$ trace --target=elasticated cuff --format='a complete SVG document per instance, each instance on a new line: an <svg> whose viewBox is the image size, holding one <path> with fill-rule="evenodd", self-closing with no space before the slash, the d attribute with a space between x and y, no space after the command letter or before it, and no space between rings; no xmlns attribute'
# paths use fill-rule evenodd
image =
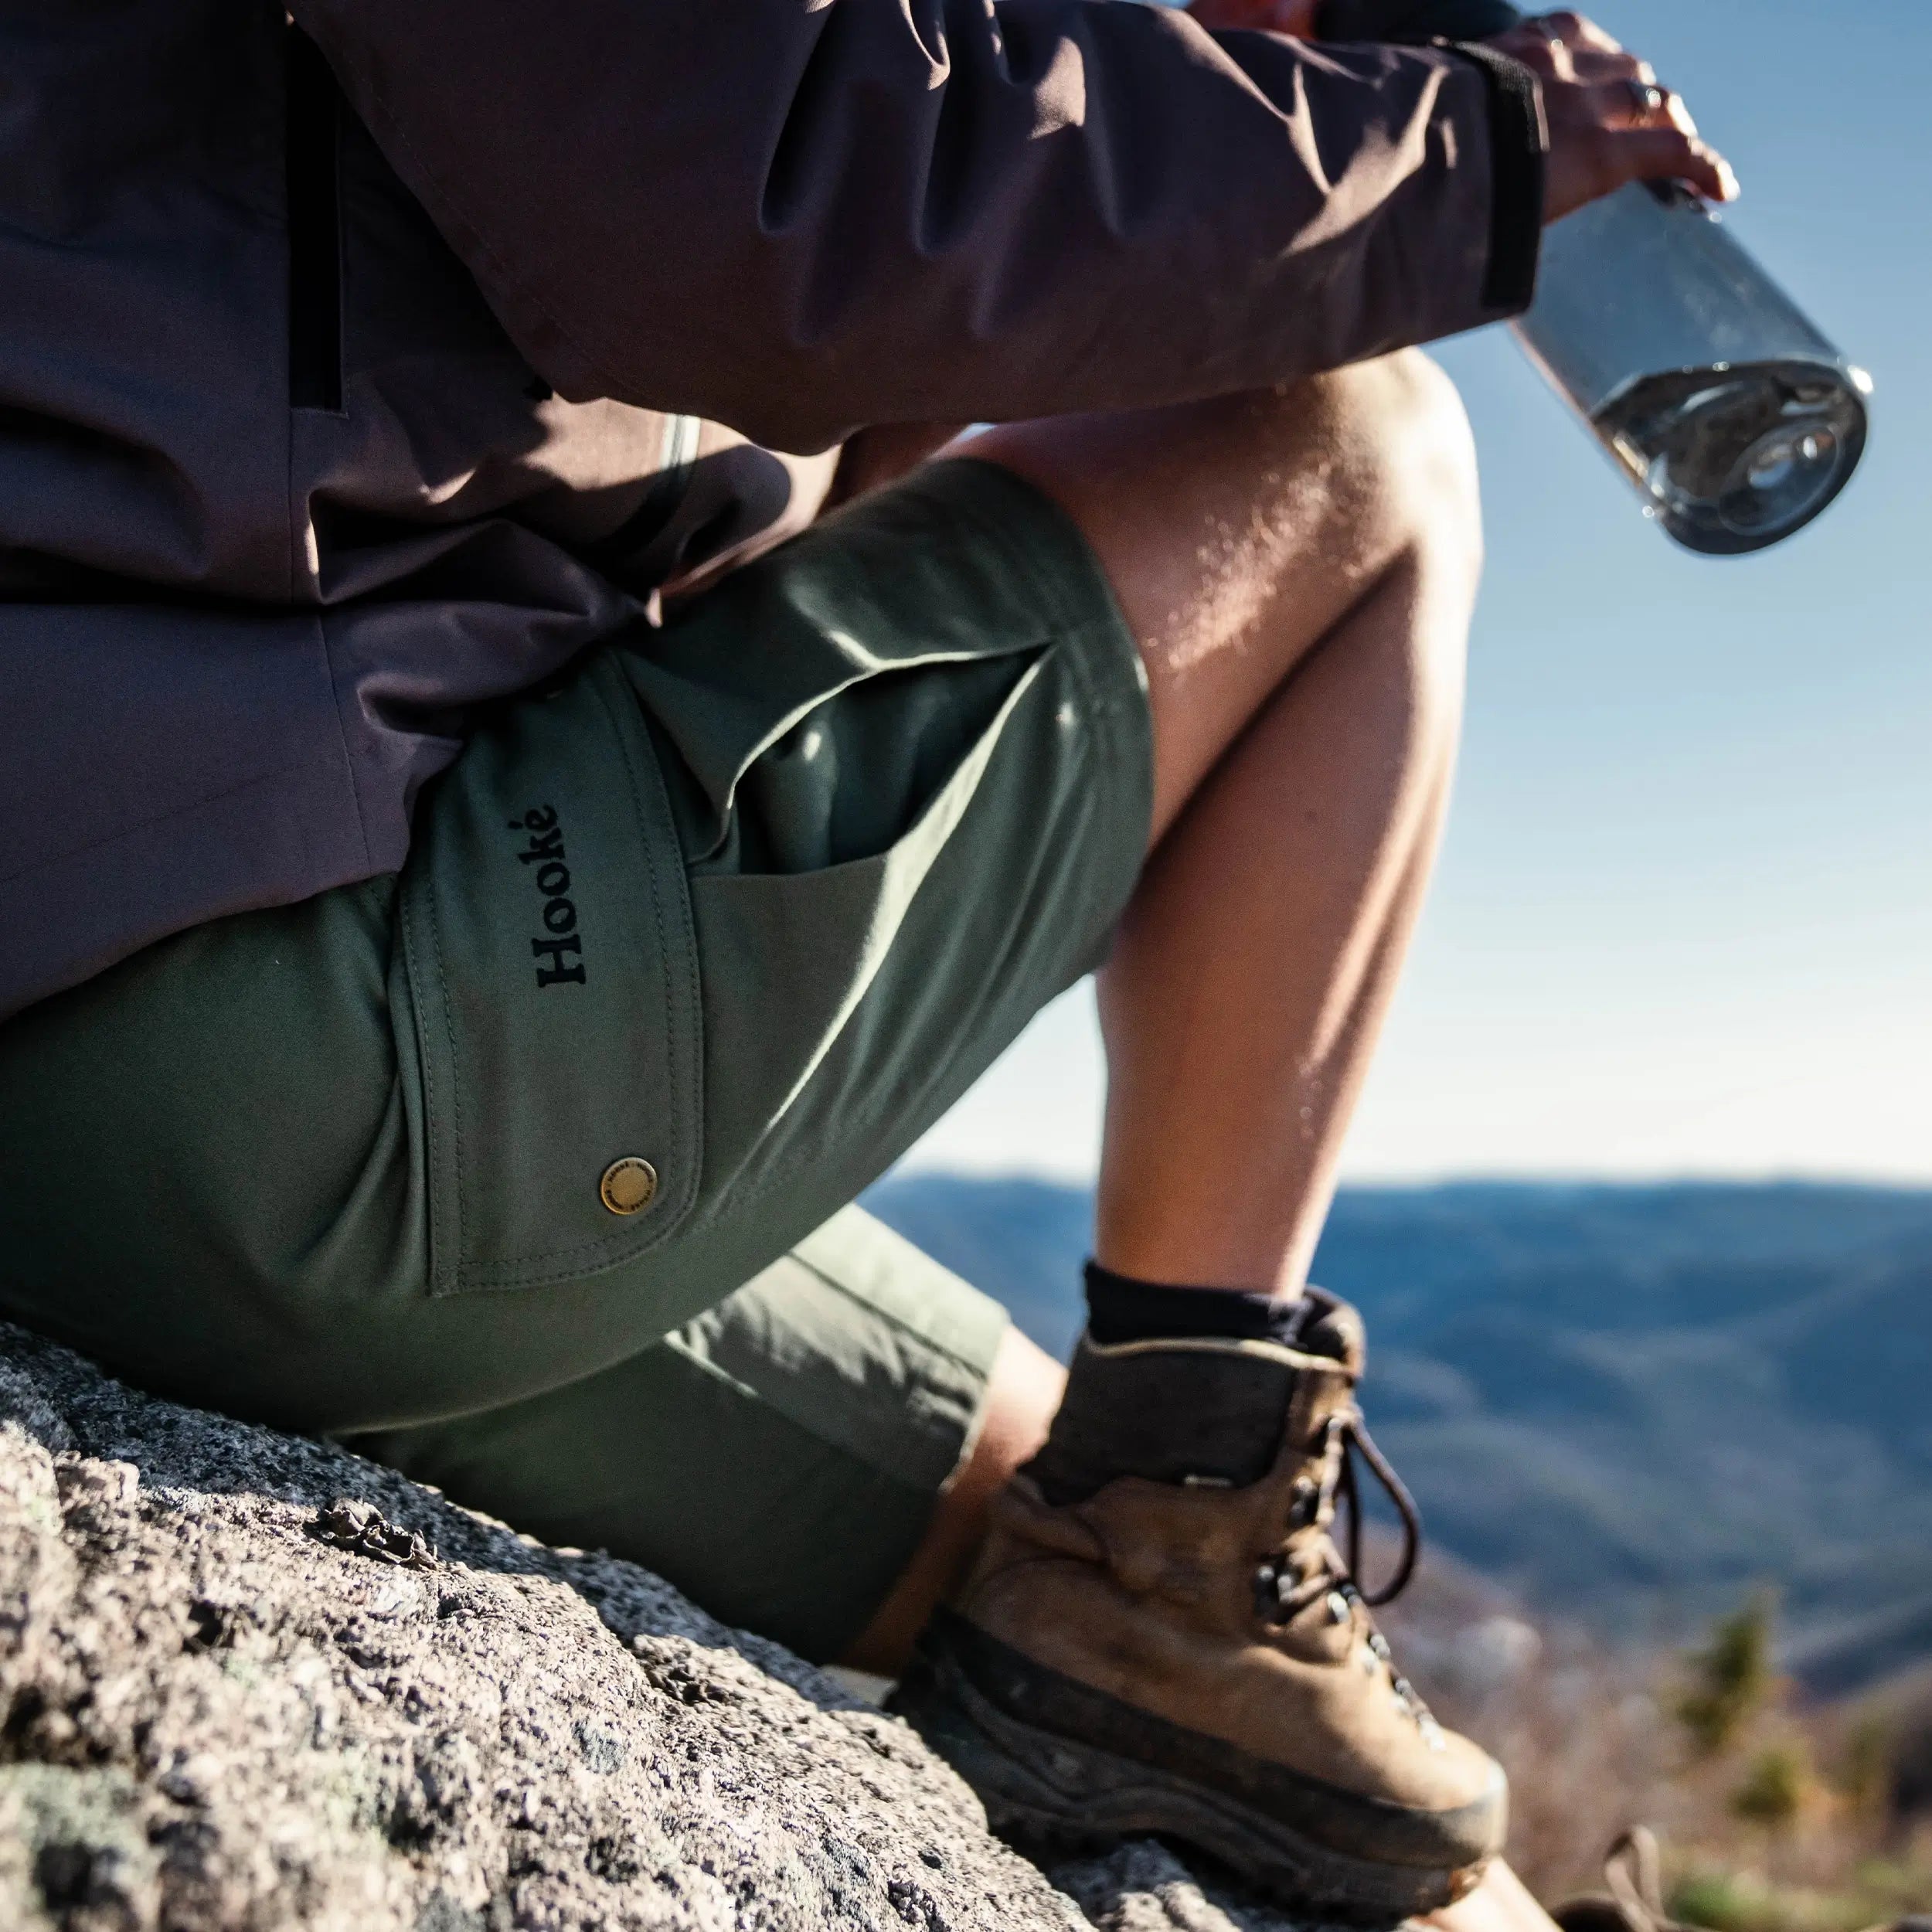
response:
<svg viewBox="0 0 1932 1932"><path fill-rule="evenodd" d="M1316 16L1316 39L1326 41L1366 41L1431 46L1468 60L1481 69L1487 83L1492 186L1490 251L1481 300L1498 318L1522 313L1534 301L1543 230L1549 136L1540 83L1528 67L1498 51L1483 37L1508 31L1523 15L1505 0L1321 0Z"/></svg>
<svg viewBox="0 0 1932 1932"><path fill-rule="evenodd" d="M1535 297L1544 215L1549 135L1540 83L1529 68L1484 43L1440 41L1434 44L1480 66L1488 83L1492 187L1491 247L1481 298L1485 307L1503 316L1519 314L1529 308Z"/></svg>

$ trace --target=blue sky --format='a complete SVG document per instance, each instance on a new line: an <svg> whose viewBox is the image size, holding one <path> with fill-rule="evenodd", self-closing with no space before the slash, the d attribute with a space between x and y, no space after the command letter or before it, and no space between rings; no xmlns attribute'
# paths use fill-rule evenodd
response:
<svg viewBox="0 0 1932 1932"><path fill-rule="evenodd" d="M1744 180L1736 230L1877 382L1874 440L1862 474L1821 523L1774 552L1732 562L1691 558L1641 519L1633 498L1499 331L1444 346L1475 420L1485 469L1491 567L1475 631L1464 762L1441 871L1408 981L1349 1152L1349 1172L1363 1179L1458 1174L1829 1174L1932 1180L1932 141L1922 90L1932 65L1932 7L1922 0L1869 0L1835 10L1791 0L1605 0L1600 19L1680 90ZM1085 991L1055 1006L911 1158L917 1165L1091 1174L1102 1070Z"/></svg>

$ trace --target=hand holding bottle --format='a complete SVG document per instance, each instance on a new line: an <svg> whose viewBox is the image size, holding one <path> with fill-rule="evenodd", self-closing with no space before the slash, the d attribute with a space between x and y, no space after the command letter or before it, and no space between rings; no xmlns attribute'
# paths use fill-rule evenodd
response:
<svg viewBox="0 0 1932 1932"><path fill-rule="evenodd" d="M1728 163L1698 137L1696 124L1680 97L1660 85L1648 63L1629 53L1593 22L1566 10L1530 19L1492 39L1490 43L1531 69L1541 81L1551 141L1546 175L1546 219L1553 222L1635 181L1681 181L1713 202L1735 201L1739 184Z"/></svg>
<svg viewBox="0 0 1932 1932"><path fill-rule="evenodd" d="M1550 135L1539 298L1513 325L1529 356L1583 420L1665 530L1691 550L1737 556L1773 546L1808 524L1833 501L1858 467L1866 442L1871 380L1821 332L1733 237L1713 205L1735 199L1738 185L1726 162L1700 139L1688 111L1642 62L1580 15L1567 10L1526 20L1509 0L1194 0L1193 14L1212 30L1257 29L1333 42L1488 41L1539 76Z"/></svg>
<svg viewBox="0 0 1932 1932"><path fill-rule="evenodd" d="M1634 180L1682 180L1715 202L1734 200L1739 188L1728 164L1698 138L1695 124L1679 97L1659 86L1648 63L1629 53L1593 22L1566 10L1526 21L1492 38L1492 44L1535 71L1542 85L1552 145L1546 177L1546 219L1553 222ZM1385 38L1386 31L1356 31L1359 6L1322 5L1320 0L1194 0L1188 11L1212 31L1264 30L1307 39ZM1379 28L1380 22L1364 16L1362 28Z"/></svg>

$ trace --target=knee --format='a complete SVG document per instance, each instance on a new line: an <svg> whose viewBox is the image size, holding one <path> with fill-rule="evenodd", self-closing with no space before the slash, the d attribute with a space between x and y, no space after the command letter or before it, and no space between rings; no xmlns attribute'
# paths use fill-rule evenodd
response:
<svg viewBox="0 0 1932 1932"><path fill-rule="evenodd" d="M1482 570L1483 542L1478 468L1472 430L1456 386L1440 367L1419 351L1409 350L1243 400L1268 417L1267 481L1276 519L1313 543L1352 581L1364 585L1394 570L1418 573L1445 611L1460 607L1465 624Z"/></svg>
<svg viewBox="0 0 1932 1932"><path fill-rule="evenodd" d="M1433 763L1446 769L1460 733L1469 629L1482 568L1484 549L1476 453L1469 420L1454 383L1438 366L1418 352L1407 352L1322 378L1322 405L1337 510L1349 526L1360 594L1393 599L1403 610L1400 623L1370 626L1360 634L1401 656L1395 682L1403 691L1409 728L1418 750L1430 747Z"/></svg>
<svg viewBox="0 0 1932 1932"><path fill-rule="evenodd" d="M1345 372L1345 433L1362 471L1361 484L1376 504L1389 550L1422 572L1435 590L1466 607L1472 605L1485 556L1479 479L1473 433L1460 394L1447 372L1420 351L1407 351Z"/></svg>
<svg viewBox="0 0 1932 1932"><path fill-rule="evenodd" d="M1477 459L1471 427L1460 396L1450 376L1422 353L1411 350L1349 372L1344 434L1373 527L1389 593L1406 600L1410 619L1403 629L1417 723L1428 740L1452 746L1460 730L1468 635L1485 557Z"/></svg>

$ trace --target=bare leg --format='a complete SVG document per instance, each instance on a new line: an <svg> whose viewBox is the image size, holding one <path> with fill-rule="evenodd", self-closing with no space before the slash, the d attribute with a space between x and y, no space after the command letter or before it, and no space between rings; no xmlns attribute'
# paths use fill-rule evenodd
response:
<svg viewBox="0 0 1932 1932"><path fill-rule="evenodd" d="M1142 650L1150 680L1156 747L1155 847L1100 985L1111 1080L1098 1207L1098 1258L1117 1271L1176 1285L1298 1290L1328 1208L1342 1144L1419 910L1445 809L1460 718L1464 647L1481 557L1471 451L1454 392L1431 364L1410 355L1284 390L1176 410L995 431L973 447L1019 471L1069 509L1095 545Z"/></svg>
<svg viewBox="0 0 1932 1932"><path fill-rule="evenodd" d="M950 1593L973 1556L985 1531L988 1509L995 1495L1043 1444L1067 1379L1063 1368L1014 1328L1009 1330L994 1365L978 1434L967 1458L940 1498L926 1536L892 1591L842 1660L862 1670L893 1677L902 1669L918 1634L937 1604Z"/></svg>
<svg viewBox="0 0 1932 1932"><path fill-rule="evenodd" d="M1101 985L1111 1080L1100 1200L1099 1256L1116 1270L1177 1284L1298 1287L1327 1209L1342 1138L1413 923L1442 819L1459 719L1463 646L1481 555L1468 430L1448 381L1419 356L1403 356L1272 393L1143 414L1053 422L989 432L969 449L1018 470L1069 509L1094 545L1145 655L1157 743L1155 849ZM1063 1377L1039 1352L1016 1341L998 1366L976 1451L942 1500L927 1540L849 1661L891 1672L979 1539L989 1498L1043 1438Z"/></svg>
<svg viewBox="0 0 1932 1932"><path fill-rule="evenodd" d="M1467 426L1446 379L1410 355L1281 392L1156 413L1015 427L985 437L972 453L1009 464L1063 504L1093 542L1141 649L1150 682L1157 758L1152 851L1100 986L1111 1081L1099 1202L1099 1257L1115 1270L1172 1284L1298 1290L1328 1205L1342 1139L1413 927L1442 825L1460 719L1464 647L1481 555ZM1002 1417L937 1514L930 1570L917 1563L874 1628L876 1667L892 1668L936 1578L954 1567L1009 1451L1037 1442L1058 1388L1023 1355L996 1374L991 1406ZM1549 1920L1499 1862L1475 1893L1432 1920L1445 1932L1551 1932Z"/></svg>

